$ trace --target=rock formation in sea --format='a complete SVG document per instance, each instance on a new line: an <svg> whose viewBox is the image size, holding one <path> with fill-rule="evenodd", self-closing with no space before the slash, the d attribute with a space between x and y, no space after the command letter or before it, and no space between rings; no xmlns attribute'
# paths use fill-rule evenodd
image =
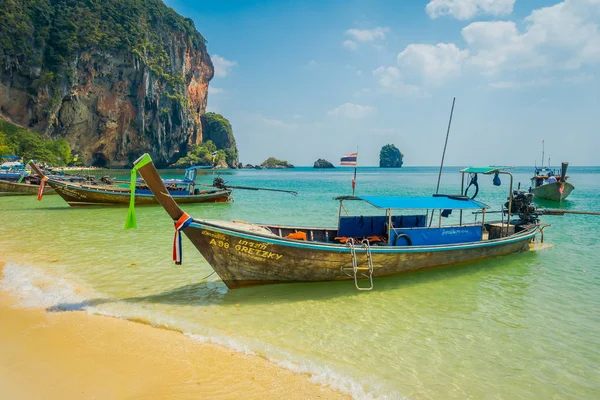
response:
<svg viewBox="0 0 600 400"><path fill-rule="evenodd" d="M288 163L287 161L279 160L273 157L270 157L262 163L261 162L260 167L268 169L277 169L294 168L294 165Z"/></svg>
<svg viewBox="0 0 600 400"><path fill-rule="evenodd" d="M383 168L397 168L403 165L403 155L398 148L397 148L392 144L388 144L383 146L380 152L380 159L379 166Z"/></svg>
<svg viewBox="0 0 600 400"><path fill-rule="evenodd" d="M314 164L314 168L335 168L333 164L330 162L324 159L318 159Z"/></svg>
<svg viewBox="0 0 600 400"><path fill-rule="evenodd" d="M203 37L195 28L191 19L182 17L158 0L105 0L101 1L31 0L27 1L5 0L0 21L0 115L18 124L35 130L52 139L64 138L85 163L100 166L130 165L142 153L149 152L159 166L167 165L190 145L201 143L203 138L201 116L205 112L208 86L214 71Z"/></svg>

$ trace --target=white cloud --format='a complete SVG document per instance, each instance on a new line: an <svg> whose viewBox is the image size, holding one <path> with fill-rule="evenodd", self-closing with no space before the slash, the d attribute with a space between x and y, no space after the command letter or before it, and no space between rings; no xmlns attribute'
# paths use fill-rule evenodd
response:
<svg viewBox="0 0 600 400"><path fill-rule="evenodd" d="M488 87L496 89L514 89L518 88L516 82L512 81L499 81L495 82L488 83Z"/></svg>
<svg viewBox="0 0 600 400"><path fill-rule="evenodd" d="M349 40L345 40L342 44L343 47L347 49L352 51L356 51L358 47L357 43L355 41Z"/></svg>
<svg viewBox="0 0 600 400"><path fill-rule="evenodd" d="M435 45L421 44L410 44L401 52L397 55L397 64L404 75L409 75L413 78L420 78L425 83L441 84L446 78L461 76L462 65L469 54L469 50L461 50L452 43L439 43Z"/></svg>
<svg viewBox="0 0 600 400"><path fill-rule="evenodd" d="M297 124L289 124L277 119L271 119L263 117L260 117L260 120L264 125L281 129L293 129L297 128Z"/></svg>
<svg viewBox="0 0 600 400"><path fill-rule="evenodd" d="M317 65L317 64L316 60L312 59L308 61L305 67L306 69L311 70L315 69Z"/></svg>
<svg viewBox="0 0 600 400"><path fill-rule="evenodd" d="M378 39L382 40L386 38L386 34L390 31L390 27L378 27L371 29L348 29L345 33L351 37L357 42L370 42Z"/></svg>
<svg viewBox="0 0 600 400"><path fill-rule="evenodd" d="M541 79L537 78L539 79L535 79L527 81L502 81L490 82L487 86L493 89L503 89L518 90L529 87L542 86L550 84L550 80L546 79Z"/></svg>
<svg viewBox="0 0 600 400"><path fill-rule="evenodd" d="M587 82L594 80L594 76L592 74L586 73L581 73L574 75L565 77L563 80L565 83L575 85Z"/></svg>
<svg viewBox="0 0 600 400"><path fill-rule="evenodd" d="M211 87L209 85L208 89L208 93L211 94L215 95L218 94L223 93L223 89L219 88Z"/></svg>
<svg viewBox="0 0 600 400"><path fill-rule="evenodd" d="M378 80L379 85L382 91L385 92L397 95L421 95L425 93L417 86L411 85L405 83L399 69L395 67L387 67L381 66L373 71L373 74Z"/></svg>
<svg viewBox="0 0 600 400"><path fill-rule="evenodd" d="M524 20L525 28L521 34L513 21L476 22L464 27L461 34L473 52L468 64L482 69L484 73L495 74L504 70L539 68L543 67L565 69L577 69L583 64L600 62L600 33L598 25L600 18L600 0L567 0L549 7L545 7L535 10Z"/></svg>
<svg viewBox="0 0 600 400"><path fill-rule="evenodd" d="M501 16L511 14L514 6L515 0L431 0L426 6L426 13L433 19L447 15L451 15L460 20L465 20L470 19L478 15L484 15Z"/></svg>
<svg viewBox="0 0 600 400"><path fill-rule="evenodd" d="M232 68L237 65L237 61L231 61L217 55L213 55L211 58L214 68L214 73L215 77L226 77L230 73Z"/></svg>
<svg viewBox="0 0 600 400"><path fill-rule="evenodd" d="M328 116L339 117L354 119L362 119L375 113L375 108L370 106L365 106L357 104L351 103L346 103L336 108L328 111Z"/></svg>
<svg viewBox="0 0 600 400"><path fill-rule="evenodd" d="M359 70L355 71L355 73L357 76L361 76L363 73L363 71L362 70Z"/></svg>

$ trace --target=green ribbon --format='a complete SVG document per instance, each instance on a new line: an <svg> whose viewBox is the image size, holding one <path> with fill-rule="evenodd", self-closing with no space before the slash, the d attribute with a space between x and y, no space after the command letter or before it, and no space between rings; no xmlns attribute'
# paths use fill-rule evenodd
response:
<svg viewBox="0 0 600 400"><path fill-rule="evenodd" d="M136 183L137 171L144 166L152 162L151 157L147 154L146 154L136 161L131 171L130 190L130 202L129 206L128 213L125 225L125 230L130 229L137 229L135 209L135 195Z"/></svg>

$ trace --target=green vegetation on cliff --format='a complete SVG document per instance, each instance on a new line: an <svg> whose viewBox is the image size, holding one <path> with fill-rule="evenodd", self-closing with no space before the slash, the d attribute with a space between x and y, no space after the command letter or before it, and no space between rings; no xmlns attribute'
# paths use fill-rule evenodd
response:
<svg viewBox="0 0 600 400"><path fill-rule="evenodd" d="M217 146L210 140L199 145L192 145L185 156L181 158L171 166L178 168L185 168L198 165L205 166L217 165L222 161L226 161L226 153L222 150L217 150ZM215 156L211 155L216 152Z"/></svg>
<svg viewBox="0 0 600 400"><path fill-rule="evenodd" d="M189 45L194 47L205 44L205 40L200 33L196 31L192 20L181 16L158 0L3 0L0 9L0 47L3 51L0 66L10 63L18 63L21 68L39 67L46 72L39 77L40 84L60 79L65 71L68 78L69 72L68 64L83 52L96 51L111 53L127 52L135 54L142 58L153 71L168 80L182 80L180 76L174 77L169 74L170 60L165 50L173 37L180 36L189 41ZM156 29L164 26L169 29Z"/></svg>
<svg viewBox="0 0 600 400"><path fill-rule="evenodd" d="M231 124L226 118L219 114L212 112L207 112L201 116L203 142L211 141L216 145L217 149L224 150L226 157L226 162L230 168L237 168L239 162L238 157L238 152Z"/></svg>
<svg viewBox="0 0 600 400"><path fill-rule="evenodd" d="M383 146L380 152L380 159L379 166L386 168L397 168L403 165L403 155L398 148L397 148L392 144L388 144Z"/></svg>
<svg viewBox="0 0 600 400"><path fill-rule="evenodd" d="M4 120L0 119L0 155L16 155L22 157L25 162L32 159L47 163L56 166L63 166L71 162L71 149L67 141L63 139L54 141L42 139L39 134L17 126Z"/></svg>
<svg viewBox="0 0 600 400"><path fill-rule="evenodd" d="M238 168L238 153L231 125L228 120L221 115L213 112L201 115L203 143L190 146L186 154L173 164L173 167L186 167L194 165L218 165L225 162L229 168ZM218 153L213 157L214 152Z"/></svg>

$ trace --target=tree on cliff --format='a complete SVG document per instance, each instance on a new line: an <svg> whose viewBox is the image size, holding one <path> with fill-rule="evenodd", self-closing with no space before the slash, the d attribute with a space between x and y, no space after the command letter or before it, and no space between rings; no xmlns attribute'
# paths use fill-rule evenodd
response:
<svg viewBox="0 0 600 400"><path fill-rule="evenodd" d="M398 148L397 148L392 144L388 144L383 146L380 152L380 159L379 166L387 168L392 167L392 168L399 167L403 165L403 155Z"/></svg>
<svg viewBox="0 0 600 400"><path fill-rule="evenodd" d="M217 146L210 140L199 145L192 145L185 156L180 158L177 162L173 164L173 167L181 168L185 168L198 165L203 166L212 166L217 165L222 161L226 161L226 152L223 150L217 150Z"/></svg>
<svg viewBox="0 0 600 400"><path fill-rule="evenodd" d="M48 163L52 165L61 166L69 164L71 160L71 149L67 141L63 139L54 141L48 140L44 140L39 134L17 126L7 121L0 119L0 155L16 155L21 157L26 161L33 159L42 162Z"/></svg>
<svg viewBox="0 0 600 400"><path fill-rule="evenodd" d="M211 141L215 144L216 148L224 151L226 157L225 160L230 168L237 168L239 162L238 157L238 152L231 124L226 118L219 114L212 112L208 112L201 116L203 142Z"/></svg>

